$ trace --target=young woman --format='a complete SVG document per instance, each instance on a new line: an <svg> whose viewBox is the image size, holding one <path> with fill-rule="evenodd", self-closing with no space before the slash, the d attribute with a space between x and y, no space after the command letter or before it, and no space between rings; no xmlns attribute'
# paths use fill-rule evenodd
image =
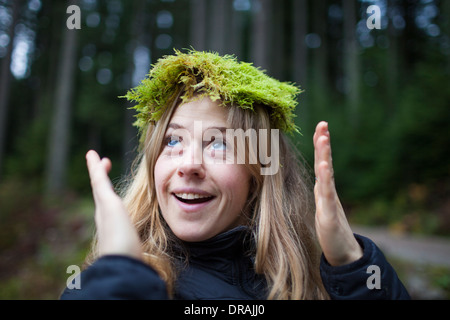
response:
<svg viewBox="0 0 450 320"><path fill-rule="evenodd" d="M107 176L112 164L107 158L101 159L95 151L89 151L86 156L96 208L97 239L89 261L93 263L81 274L81 289L65 289L61 299L167 299L398 299L410 298L393 269L373 242L366 238L352 233L335 189L331 156L330 133L326 122L318 123L314 136L315 159L314 168L316 179L314 186L295 148L286 135L297 130L293 120L298 88L271 78L252 65L236 61L233 57L191 50L186 53L178 52L159 60L142 84L129 92L127 98L137 102L137 125L141 130L141 150L135 171L119 198ZM372 286L368 267L374 265L379 269L379 277Z"/></svg>

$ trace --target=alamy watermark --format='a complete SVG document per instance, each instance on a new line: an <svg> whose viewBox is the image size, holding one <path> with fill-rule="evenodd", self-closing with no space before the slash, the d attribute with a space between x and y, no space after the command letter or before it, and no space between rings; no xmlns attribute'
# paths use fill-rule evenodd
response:
<svg viewBox="0 0 450 320"><path fill-rule="evenodd" d="M80 275L81 271L79 266L75 265L71 265L67 267L66 272L71 274L67 279L66 283L66 287L69 289L75 289L80 290L81 288L81 280Z"/></svg>
<svg viewBox="0 0 450 320"><path fill-rule="evenodd" d="M381 29L381 10L379 6L377 5L371 5L367 7L366 13L371 15L366 19L366 25L368 29Z"/></svg>
<svg viewBox="0 0 450 320"><path fill-rule="evenodd" d="M75 5L71 5L67 7L66 12L66 13L71 15L66 19L66 25L68 29L81 29L81 11L79 6Z"/></svg>
<svg viewBox="0 0 450 320"><path fill-rule="evenodd" d="M168 156L178 165L189 161L195 164L256 164L261 164L260 175L274 175L278 172L280 165L279 134L279 129L258 129L250 128L246 130L214 127L209 127L204 130L202 121L194 121L193 132L183 127L175 126L171 129L169 124L168 136L165 142L166 146L169 146ZM204 147L205 142L219 147L205 152Z"/></svg>
<svg viewBox="0 0 450 320"><path fill-rule="evenodd" d="M381 270L379 266L375 265L371 265L367 267L366 273L371 274L368 278L366 282L366 285L369 290L377 289L381 289Z"/></svg>

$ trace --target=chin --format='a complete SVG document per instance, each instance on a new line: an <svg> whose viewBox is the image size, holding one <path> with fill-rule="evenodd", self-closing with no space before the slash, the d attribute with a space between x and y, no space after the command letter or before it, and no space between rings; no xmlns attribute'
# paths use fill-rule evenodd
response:
<svg viewBox="0 0 450 320"><path fill-rule="evenodd" d="M183 232L174 234L181 240L187 242L199 242L204 241L208 239L213 237L214 235L215 234L211 235L201 233L189 232Z"/></svg>
<svg viewBox="0 0 450 320"><path fill-rule="evenodd" d="M218 233L213 230L206 230L200 225L186 225L185 221L179 228L175 227L171 228L176 237L183 241L190 242L198 242L206 240L213 237Z"/></svg>

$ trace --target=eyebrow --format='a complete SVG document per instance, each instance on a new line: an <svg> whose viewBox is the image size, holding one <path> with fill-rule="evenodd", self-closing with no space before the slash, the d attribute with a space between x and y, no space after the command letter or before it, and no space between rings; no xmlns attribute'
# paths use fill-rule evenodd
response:
<svg viewBox="0 0 450 320"><path fill-rule="evenodd" d="M171 122L170 124L169 122L168 128L177 129L185 129L185 127L177 123ZM215 126L211 126L209 127L208 127L204 130L215 129L216 129L222 132L227 132L225 131L230 128L225 127Z"/></svg>
<svg viewBox="0 0 450 320"><path fill-rule="evenodd" d="M176 123L169 123L168 128L178 129L180 128L184 128L184 127Z"/></svg>

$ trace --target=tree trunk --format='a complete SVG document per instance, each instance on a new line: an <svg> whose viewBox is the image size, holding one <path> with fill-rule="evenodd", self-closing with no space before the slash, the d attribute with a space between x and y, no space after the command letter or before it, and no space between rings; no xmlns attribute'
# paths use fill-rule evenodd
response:
<svg viewBox="0 0 450 320"><path fill-rule="evenodd" d="M387 50L387 54L388 58L386 64L386 91L388 100L386 113L389 118L393 116L397 103L397 99L399 88L400 74L401 74L400 47L399 38L400 34L399 30L396 30L391 19L388 24L387 33L389 41L389 46ZM388 6L388 12L393 11L396 5L396 2L390 0L387 2ZM407 57L408 53L409 52L405 51ZM403 46L407 48L407 45Z"/></svg>
<svg viewBox="0 0 450 320"><path fill-rule="evenodd" d="M129 66L130 82L132 87L139 85L140 81L144 79L150 68L151 59L149 56L149 65L144 67L143 65L137 64L134 58L134 54L139 50L146 50L143 48L151 48L151 43L149 37L146 37L146 28L148 28L148 22L146 18L146 0L133 1L134 8L132 12L133 22L130 28L130 37L132 45L133 46L131 52L134 53L128 62ZM122 143L122 154L123 172L126 173L130 172L131 165L136 156L137 147L138 143L137 138L137 129L133 126L135 111L129 108L134 105L130 102L126 102L126 107L124 111L124 131ZM150 56L150 51L147 52Z"/></svg>
<svg viewBox="0 0 450 320"><path fill-rule="evenodd" d="M208 17L208 45L209 43L208 49L217 52L222 55L226 53L229 48L227 48L228 36L234 36L229 34L230 33L228 28L229 26L231 5L231 1L215 0L210 0L209 3L211 7L210 12L212 13Z"/></svg>
<svg viewBox="0 0 450 320"><path fill-rule="evenodd" d="M302 86L302 87L306 87L307 81L307 48L305 43L305 39L307 32L308 21L307 18L308 16L307 11L308 9L307 0L297 0L293 2L293 8L292 12L293 18L293 31L292 33L293 37L292 41L293 45L293 64L292 77L293 81Z"/></svg>
<svg viewBox="0 0 450 320"><path fill-rule="evenodd" d="M293 42L292 57L292 65L293 67L291 75L292 80L299 86L306 91L300 95L300 105L296 108L297 118L297 122L301 122L300 126L304 132L309 125L308 117L307 98L309 94L308 90L307 71L308 61L307 48L305 42L305 38L307 33L308 19L307 9L308 10L307 0L295 0L293 3L292 15L293 21L292 44Z"/></svg>
<svg viewBox="0 0 450 320"><path fill-rule="evenodd" d="M279 57L285 57L287 56L285 48L285 18L284 18L286 10L285 10L287 2L285 1L275 1L270 3L271 7L268 9L271 13L270 18L270 25L272 30L272 34L268 41L270 44L270 48L268 49L268 53L270 61L271 71L271 75L275 78L281 80L286 80L285 63L285 59Z"/></svg>
<svg viewBox="0 0 450 320"><path fill-rule="evenodd" d="M18 17L19 7L22 1L12 1L12 22L8 31L9 41L6 54L2 60L1 66L0 81L0 178L2 172L4 155L6 142L7 128L7 122L9 102L10 91L11 77L11 73L10 68L12 52L14 40L14 32Z"/></svg>
<svg viewBox="0 0 450 320"><path fill-rule="evenodd" d="M49 149L47 162L46 181L46 190L48 195L61 192L65 187L65 176L66 172L69 147L70 121L72 98L75 74L74 74L77 56L77 33L81 31L74 29L68 29L64 22L63 31L63 38L58 69L56 88L54 100L54 109L49 140ZM74 4L71 0L67 5Z"/></svg>
<svg viewBox="0 0 450 320"><path fill-rule="evenodd" d="M256 67L260 67L270 72L269 46L271 39L271 31L270 18L269 20L272 0L260 0L259 2L255 2L255 8L252 8L253 12L253 18L251 36L251 43L250 54L251 60Z"/></svg>
<svg viewBox="0 0 450 320"><path fill-rule="evenodd" d="M347 100L349 119L351 123L356 124L358 121L359 89L359 84L360 80L359 73L359 59L356 35L356 15L355 0L343 0L344 24L344 53L343 57L344 61L344 84L345 92L347 96Z"/></svg>
<svg viewBox="0 0 450 320"><path fill-rule="evenodd" d="M244 13L235 10L231 10L231 23L229 39L228 44L229 42L229 49L230 53L236 56L239 60L243 60L244 50L243 44L246 37L246 25L245 23L247 18Z"/></svg>
<svg viewBox="0 0 450 320"><path fill-rule="evenodd" d="M200 51L206 50L206 29L207 31L206 22L207 13L206 6L206 0L191 0L191 10L190 8L191 15L190 24L191 22L190 29L190 41L193 48Z"/></svg>
<svg viewBox="0 0 450 320"><path fill-rule="evenodd" d="M443 1L445 2L441 2L441 6L442 16L444 17L444 21L442 23L443 30L445 34L446 34L448 38L450 35L450 1ZM447 54L446 65L446 72L450 74L450 55Z"/></svg>
<svg viewBox="0 0 450 320"><path fill-rule="evenodd" d="M311 49L312 64L311 73L311 82L309 86L313 91L312 103L314 103L314 109L320 113L327 103L327 96L329 91L328 78L327 71L328 73L327 32L327 9L325 1L314 1L312 4L312 31L318 35L320 39L320 46L316 48Z"/></svg>

